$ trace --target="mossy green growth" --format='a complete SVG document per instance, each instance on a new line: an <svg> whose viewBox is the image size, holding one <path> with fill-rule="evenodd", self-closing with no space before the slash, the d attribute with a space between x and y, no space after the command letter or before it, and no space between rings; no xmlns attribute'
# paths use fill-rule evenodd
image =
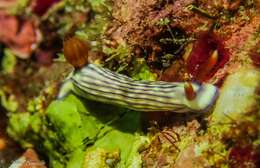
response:
<svg viewBox="0 0 260 168"><path fill-rule="evenodd" d="M112 6L111 2L113 1L110 2L110 0L89 0L89 2L91 5L92 9L96 12L103 13L109 11L113 10L112 9L111 5Z"/></svg>
<svg viewBox="0 0 260 168"><path fill-rule="evenodd" d="M24 12L25 12L26 9L30 1L31 0L18 0L17 2L16 0L16 5L11 7L9 10L10 13L16 15L18 15Z"/></svg>
<svg viewBox="0 0 260 168"><path fill-rule="evenodd" d="M107 56L107 57L104 63L104 66L110 69L119 73L122 72L127 71L125 70L129 69L129 68L132 58L130 50L130 48L124 44L121 44L116 47L118 48L104 48L103 51Z"/></svg>
<svg viewBox="0 0 260 168"><path fill-rule="evenodd" d="M79 25L79 29L74 33L78 36L84 40L90 42L91 48L93 50L99 51L102 50L102 41L104 37L103 36L107 27L107 26L111 20L110 11L111 11L111 7L112 5L106 0L91 0L89 1L88 2L90 7L90 11L91 15L93 15L87 23L80 26Z"/></svg>
<svg viewBox="0 0 260 168"><path fill-rule="evenodd" d="M15 98L14 95L11 95L7 97L5 91L2 89L0 89L0 104L7 110L12 112L17 110L18 106L18 103Z"/></svg>
<svg viewBox="0 0 260 168"><path fill-rule="evenodd" d="M4 73L8 74L13 73L15 65L16 65L16 57L12 52L10 49L4 49L4 53L3 60L1 62L1 67L0 67L3 72Z"/></svg>
<svg viewBox="0 0 260 168"><path fill-rule="evenodd" d="M137 69L137 72L133 72L132 77L133 79L138 80L142 80L155 81L157 79L157 75L156 73L152 73L149 68L147 64L146 63L142 63L138 69L136 68L134 69Z"/></svg>

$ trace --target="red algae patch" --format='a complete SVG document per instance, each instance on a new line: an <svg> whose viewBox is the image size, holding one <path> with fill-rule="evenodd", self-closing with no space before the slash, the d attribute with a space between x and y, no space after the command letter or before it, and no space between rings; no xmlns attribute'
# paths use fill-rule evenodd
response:
<svg viewBox="0 0 260 168"><path fill-rule="evenodd" d="M197 41L194 43L192 51L187 61L187 70L193 80L203 81L207 81L209 79L221 68L229 61L229 54L228 50L224 47L222 40L214 34L210 32L202 32L198 37Z"/></svg>
<svg viewBox="0 0 260 168"><path fill-rule="evenodd" d="M260 67L260 42L258 42L254 48L253 47L249 53L250 56L253 62L253 63L256 67Z"/></svg>
<svg viewBox="0 0 260 168"><path fill-rule="evenodd" d="M231 160L231 168L241 168L250 167L254 167L254 165L260 166L256 164L259 162L259 154L255 153L254 152L253 147L249 145L244 147L238 146L236 146L232 148L229 155L229 159Z"/></svg>
<svg viewBox="0 0 260 168"><path fill-rule="evenodd" d="M33 12L38 15L40 16L46 13L49 8L56 3L60 1L58 0L35 0L37 1L33 2Z"/></svg>

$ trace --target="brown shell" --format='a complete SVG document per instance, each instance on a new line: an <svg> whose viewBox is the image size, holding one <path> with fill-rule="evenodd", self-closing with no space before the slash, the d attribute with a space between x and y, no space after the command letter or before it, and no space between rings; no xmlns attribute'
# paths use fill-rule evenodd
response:
<svg viewBox="0 0 260 168"><path fill-rule="evenodd" d="M64 53L65 59L76 68L80 68L84 66L88 63L88 53L90 49L88 44L84 41L74 36L74 37L69 38L65 39L63 43Z"/></svg>

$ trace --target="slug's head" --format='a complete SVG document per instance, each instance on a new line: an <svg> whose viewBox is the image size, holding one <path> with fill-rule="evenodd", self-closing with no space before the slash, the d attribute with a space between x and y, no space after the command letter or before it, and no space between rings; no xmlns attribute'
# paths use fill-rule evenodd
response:
<svg viewBox="0 0 260 168"><path fill-rule="evenodd" d="M186 97L185 104L191 109L195 111L205 112L209 110L214 104L219 94L218 88L215 86L211 84L202 83L202 84L197 83L185 82L184 87L184 92Z"/></svg>
<svg viewBox="0 0 260 168"><path fill-rule="evenodd" d="M75 36L71 37L69 37L65 38L63 44L64 56L67 61L76 68L81 68L87 64L88 62L88 55L90 48L88 44L84 41Z"/></svg>

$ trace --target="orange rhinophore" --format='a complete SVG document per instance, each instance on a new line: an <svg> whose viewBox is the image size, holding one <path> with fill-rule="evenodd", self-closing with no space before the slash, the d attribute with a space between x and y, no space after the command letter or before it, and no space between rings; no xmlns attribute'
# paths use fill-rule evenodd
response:
<svg viewBox="0 0 260 168"><path fill-rule="evenodd" d="M195 99L196 95L196 92L195 92L191 83L192 82L185 82L184 84L184 88L186 97L188 100L192 100Z"/></svg>
<svg viewBox="0 0 260 168"><path fill-rule="evenodd" d="M76 68L81 68L87 64L88 62L88 53L90 49L89 45L84 41L74 36L75 37L70 37L64 40L63 44L64 52L65 59Z"/></svg>
<svg viewBox="0 0 260 168"><path fill-rule="evenodd" d="M215 49L207 61L203 66L204 67L200 69L202 70L199 72L197 79L198 77L198 79L203 81L207 74L212 71L216 64L217 64L218 59L219 55L218 57L218 51L216 50Z"/></svg>

